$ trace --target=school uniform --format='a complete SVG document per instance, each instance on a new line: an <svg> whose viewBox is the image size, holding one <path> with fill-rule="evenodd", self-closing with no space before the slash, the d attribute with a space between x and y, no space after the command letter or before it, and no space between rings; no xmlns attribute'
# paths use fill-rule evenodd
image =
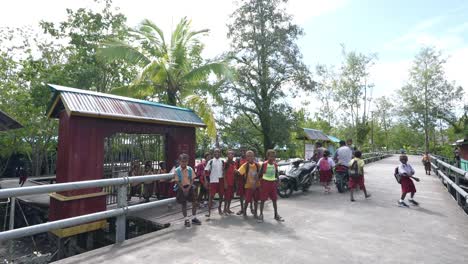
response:
<svg viewBox="0 0 468 264"><path fill-rule="evenodd" d="M244 178L242 177L238 177L237 183L236 194L240 197L244 197L245 193L245 187ZM241 159L236 161L237 165L238 169L239 168L246 163L247 163L247 160L245 159Z"/></svg>
<svg viewBox="0 0 468 264"><path fill-rule="evenodd" d="M273 163L274 164L269 164L268 161L264 161L266 162L262 165L262 173L260 187L260 200L263 201L267 201L269 197L272 201L276 201L278 199L277 196L277 175L278 171L277 168L277 164Z"/></svg>
<svg viewBox="0 0 468 264"><path fill-rule="evenodd" d="M359 158L354 158L349 162L348 167L350 167L353 165L354 161L357 161L358 171L359 176L357 177L351 177L350 175L348 185L350 189L354 189L358 187L360 187L361 190L365 188L364 179L364 171L363 169L365 164L364 160L363 160Z"/></svg>
<svg viewBox="0 0 468 264"><path fill-rule="evenodd" d="M413 181L410 176L414 176L415 172L413 168L410 164L405 164L401 163L398 168L398 172L401 177L401 181L400 181L402 192L403 193L415 193L416 189Z"/></svg>
<svg viewBox="0 0 468 264"><path fill-rule="evenodd" d="M320 170L319 172L320 178L320 182L323 183L327 183L331 182L333 176L333 172L332 169L335 165L335 162L330 157L326 158L322 157L318 162L317 164L318 164ZM328 162L329 168L328 170L324 169L323 171L320 167L321 167L321 162Z"/></svg>
<svg viewBox="0 0 468 264"><path fill-rule="evenodd" d="M259 169L260 169L258 164L256 163L246 163L240 167L238 171L245 180L244 190L245 192L244 194L245 200L248 204L249 203L253 201L258 201L260 197L260 181L258 177ZM249 166L248 173L247 170L247 166Z"/></svg>
<svg viewBox="0 0 468 264"><path fill-rule="evenodd" d="M230 162L228 160L225 165L224 171L225 171L224 181L226 182L226 189L224 190L225 200L228 201L232 200L234 191L234 179L235 171L237 170L237 166L235 162L234 161Z"/></svg>
<svg viewBox="0 0 468 264"><path fill-rule="evenodd" d="M217 193L221 197L223 197L224 193L224 185L223 170L223 166L224 162L219 157L218 159L214 158L208 162L205 168L205 171L209 172L210 182L209 187L210 197L214 197Z"/></svg>
<svg viewBox="0 0 468 264"><path fill-rule="evenodd" d="M194 177L194 173L192 168L188 166L185 168L177 167L174 172L174 176L178 185L178 187L176 193L176 201L181 204L188 202L194 202L195 200L195 194L194 187L192 183L192 177ZM183 192L185 188L187 191Z"/></svg>

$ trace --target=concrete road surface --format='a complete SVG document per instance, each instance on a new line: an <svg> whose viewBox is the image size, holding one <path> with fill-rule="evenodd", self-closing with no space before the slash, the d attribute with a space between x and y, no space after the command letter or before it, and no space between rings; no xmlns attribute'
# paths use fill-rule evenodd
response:
<svg viewBox="0 0 468 264"><path fill-rule="evenodd" d="M288 199L280 199L279 204L280 213L285 219L284 224L274 221L271 204L267 206L264 223L259 224L250 215L247 220L237 216L218 216L214 210L212 220L208 222L204 216L198 217L203 221L203 225L186 229L180 221L173 224L170 228L126 241L121 245L113 245L62 260L57 263L98 263L102 264L133 263L312 263L332 264L337 263L435 263L468 263L468 217L456 204L435 176L426 176L419 157L413 156L409 158L422 182L416 184L418 191L415 199L421 203L420 207L401 208L396 205L401 191L393 176L394 167L398 164L398 157L395 156L366 166L366 184L373 197L365 201L361 191L356 197L358 202L350 203L348 194L340 194L335 191L331 194L326 195L318 185L307 193L298 192Z"/></svg>

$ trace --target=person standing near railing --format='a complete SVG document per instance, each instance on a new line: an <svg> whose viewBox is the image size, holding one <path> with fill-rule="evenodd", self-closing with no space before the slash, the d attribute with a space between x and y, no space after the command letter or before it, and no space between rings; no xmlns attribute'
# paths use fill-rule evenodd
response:
<svg viewBox="0 0 468 264"><path fill-rule="evenodd" d="M423 154L422 162L425 168L426 175L431 175L431 161L430 157L429 152L425 152L424 156Z"/></svg>
<svg viewBox="0 0 468 264"><path fill-rule="evenodd" d="M184 217L184 221L185 227L189 227L193 224L197 225L201 225L201 221L196 218L197 205L197 201L195 193L194 181L195 174L193 169L188 165L189 157L187 154L181 154L179 158L179 165L174 171L174 181L176 184L175 188L176 194L176 199L178 203L182 205L182 213ZM187 205L188 201L192 203L192 217L191 221L187 214Z"/></svg>
<svg viewBox="0 0 468 264"><path fill-rule="evenodd" d="M133 196L137 194L138 194L139 198L141 195L140 190L141 192L140 184L129 184L129 188L127 196L127 200L130 201L132 197ZM142 175L141 174L140 171L140 162L136 160L132 162L132 166L128 174L129 177Z"/></svg>
<svg viewBox="0 0 468 264"><path fill-rule="evenodd" d="M19 185L23 186L27 179L28 175L26 170L21 166L20 166L17 168L16 175L19 179Z"/></svg>

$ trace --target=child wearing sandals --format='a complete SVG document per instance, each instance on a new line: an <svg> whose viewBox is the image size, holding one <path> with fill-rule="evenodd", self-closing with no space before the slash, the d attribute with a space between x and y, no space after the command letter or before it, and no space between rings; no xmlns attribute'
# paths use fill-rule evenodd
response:
<svg viewBox="0 0 468 264"><path fill-rule="evenodd" d="M328 157L330 156L330 152L326 149L323 153L323 157L319 159L318 163L317 163L319 167L320 181L325 190L325 193L330 193L330 183L332 179L333 175L333 167L335 167L335 163L332 158Z"/></svg>
<svg viewBox="0 0 468 264"><path fill-rule="evenodd" d="M259 177L261 182L260 187L260 214L258 217L258 221L259 223L263 222L263 215L264 203L270 198L272 202L274 210L274 219L282 223L285 220L278 214L277 203L277 184L279 180L278 166L276 162L276 152L271 149L267 151L267 159L262 165L260 170Z"/></svg>
<svg viewBox="0 0 468 264"><path fill-rule="evenodd" d="M176 190L176 199L178 203L182 205L182 213L184 217L185 221L185 226L190 228L191 224L197 225L201 225L201 221L196 218L197 200L195 195L194 178L195 177L193 169L188 165L189 157L187 154L181 154L179 157L179 162L180 166L177 167L174 172L174 181L177 185ZM187 214L187 202L192 202L192 217L191 221Z"/></svg>

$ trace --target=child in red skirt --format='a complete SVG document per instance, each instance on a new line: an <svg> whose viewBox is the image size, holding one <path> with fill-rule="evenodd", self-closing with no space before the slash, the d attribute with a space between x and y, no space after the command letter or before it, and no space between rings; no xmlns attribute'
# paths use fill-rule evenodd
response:
<svg viewBox="0 0 468 264"><path fill-rule="evenodd" d="M401 186L402 192L401 198L398 203L399 206L407 208L409 207L404 201L405 198L408 192L412 195L409 201L412 205L418 206L420 204L414 200L414 196L416 192L415 186L412 180L413 179L419 182L419 178L414 177L415 172L412 166L408 162L408 157L405 155L400 155L400 164L398 168L398 172L401 178L400 182Z"/></svg>
<svg viewBox="0 0 468 264"><path fill-rule="evenodd" d="M323 157L319 159L318 163L319 169L320 178L320 182L325 189L325 193L330 193L330 186L329 186L333 176L333 172L332 170L335 165L335 163L332 158L328 157L330 156L330 152L326 149L323 153Z"/></svg>
<svg viewBox="0 0 468 264"><path fill-rule="evenodd" d="M236 193L239 197L240 205L240 209L237 213L237 215L242 215L244 211L243 208L244 208L245 182L245 178L240 176L237 172L235 175L235 182L237 186L236 189ZM236 164L237 168L240 168L243 164L247 163L246 152L246 150L242 148L241 150L241 154L240 158L236 160Z"/></svg>
<svg viewBox="0 0 468 264"><path fill-rule="evenodd" d="M230 150L229 150L227 155L228 159L224 165L224 198L225 202L224 209L224 214L231 214L235 213L230 210L230 208L231 202L233 197L234 189L235 172L237 169L236 163L234 160L234 151Z"/></svg>
<svg viewBox="0 0 468 264"><path fill-rule="evenodd" d="M270 198L273 204L274 212L274 219L282 223L285 220L278 214L277 203L277 184L279 180L278 166L276 163L276 152L271 149L267 151L267 160L263 163L260 171L259 176L261 182L260 189L260 201L261 199L260 208L260 214L258 218L258 222L263 222L263 215L264 203Z"/></svg>
<svg viewBox="0 0 468 264"><path fill-rule="evenodd" d="M365 198L367 198L371 197L371 195L367 193L366 186L365 188L364 181L364 168L365 162L361 159L362 155L362 151L355 151L354 156L355 156L350 162L348 167L349 169L349 183L348 183L350 191L350 198L351 202L355 202L354 195L354 191L358 186L364 192L365 196Z"/></svg>

